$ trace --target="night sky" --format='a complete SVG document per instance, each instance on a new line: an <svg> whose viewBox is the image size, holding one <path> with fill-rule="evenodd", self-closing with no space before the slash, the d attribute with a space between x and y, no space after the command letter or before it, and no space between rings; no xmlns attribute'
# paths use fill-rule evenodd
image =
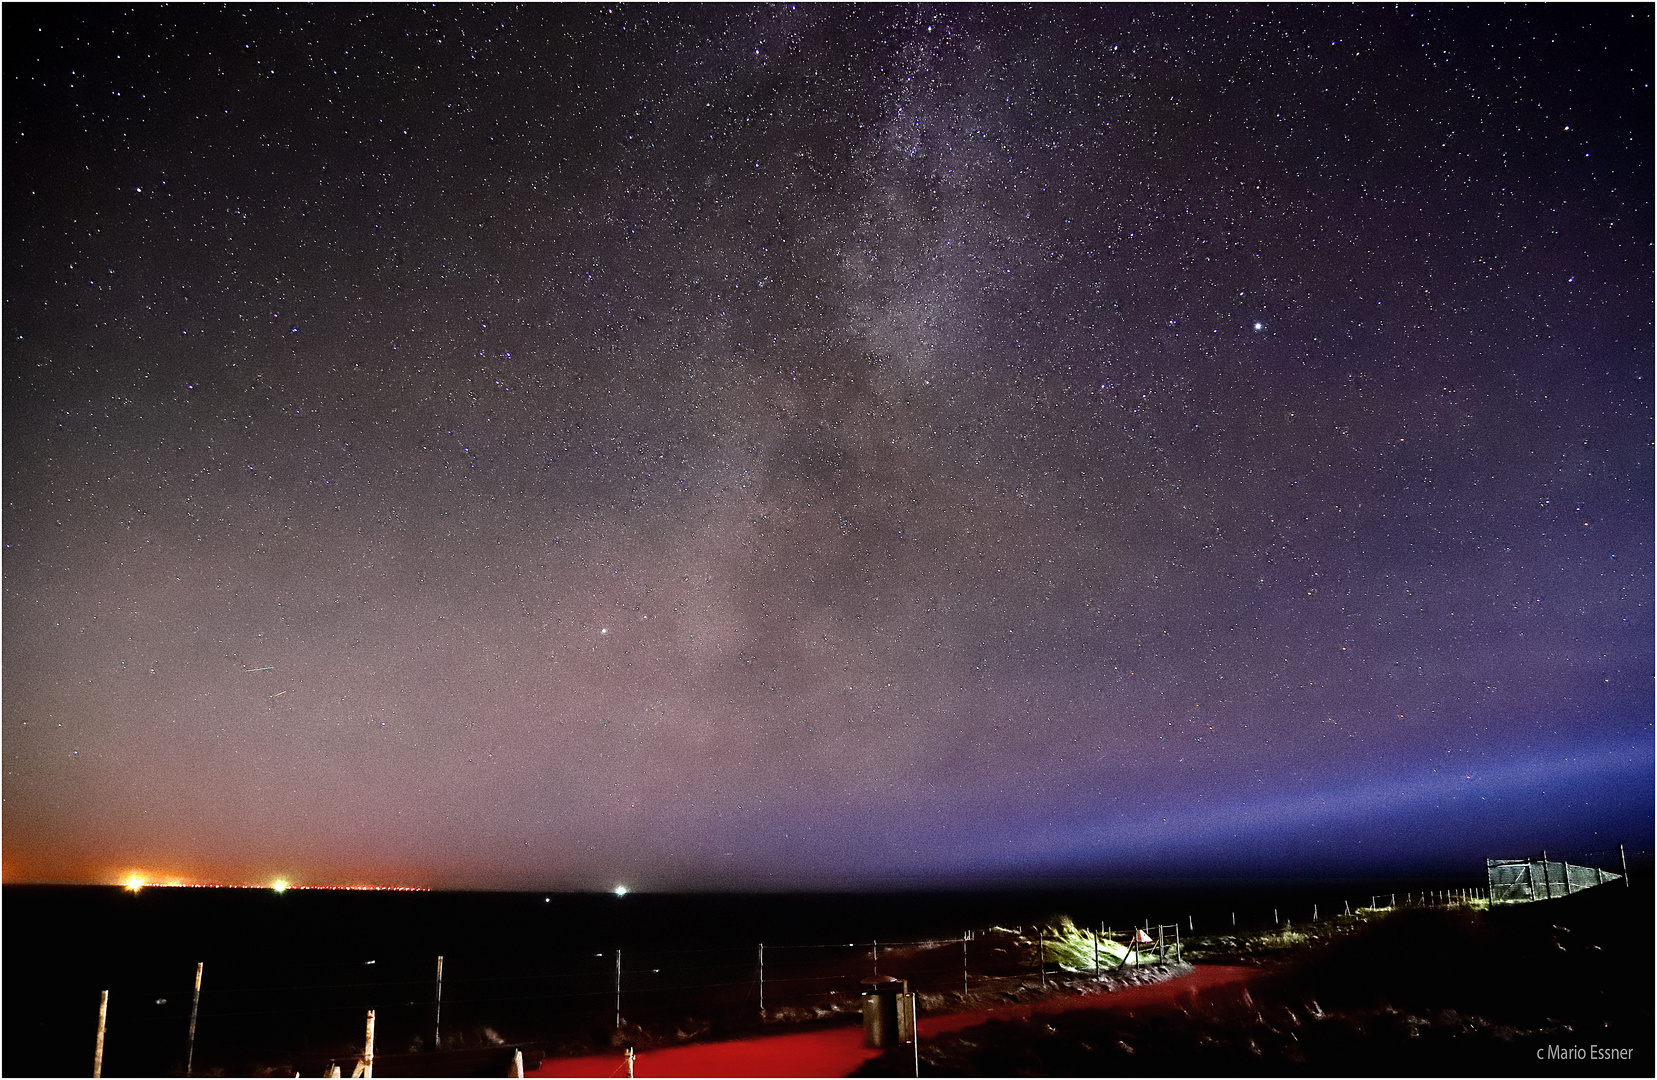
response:
<svg viewBox="0 0 1657 1080"><path fill-rule="evenodd" d="M4 880L373 883L462 888L765 888L1482 870L1484 857L1653 844L1652 8L1223 7L6 7L4 14Z"/></svg>

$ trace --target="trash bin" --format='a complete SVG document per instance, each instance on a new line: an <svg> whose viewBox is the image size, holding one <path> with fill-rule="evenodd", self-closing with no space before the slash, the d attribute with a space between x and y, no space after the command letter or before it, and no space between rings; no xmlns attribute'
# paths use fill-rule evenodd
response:
<svg viewBox="0 0 1657 1080"><path fill-rule="evenodd" d="M878 975L862 980L864 991L862 1001L865 1046L877 1049L891 1048L911 1042L914 1038L916 1003L915 996L909 992L907 982L889 975Z"/></svg>

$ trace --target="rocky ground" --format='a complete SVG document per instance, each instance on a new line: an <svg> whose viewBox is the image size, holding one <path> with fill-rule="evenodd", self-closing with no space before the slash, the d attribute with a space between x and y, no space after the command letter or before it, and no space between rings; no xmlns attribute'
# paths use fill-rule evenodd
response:
<svg viewBox="0 0 1657 1080"><path fill-rule="evenodd" d="M1465 908L1408 909L1373 917L1342 918L1270 934L1205 938L1189 943L1186 959L1258 966L1262 974L1244 985L1216 988L1196 998L1138 1010L1087 1008L1017 1020L996 1020L922 1042L920 1072L948 1076L1255 1075L1653 1075L1652 890L1605 887L1560 900L1481 911ZM914 1075L913 1051L905 1049L869 1063L859 1075Z"/></svg>
<svg viewBox="0 0 1657 1080"><path fill-rule="evenodd" d="M921 1040L920 1072L942 1076L1255 1075L1651 1075L1653 1032L1651 889L1604 888L1561 900L1486 911L1465 906L1369 911L1258 933L1187 937L1179 962L1116 967L1107 954L1099 972L1071 970L1091 958L1092 939L1063 920L1042 928L999 929L972 939L972 977L966 989L939 990L960 976L959 941L882 950L882 971L913 980L927 1019L1042 1003L1040 1014L982 1021ZM854 989L767 1010L668 1012L631 1020L621 1031L524 1044L527 1059L589 1054L631 1043L643 1050L855 1024L861 1001ZM1117 1007L1107 990L1160 983L1192 970L1191 964L1252 966L1259 973L1245 982L1156 997L1136 992L1133 1007ZM914 1075L915 1051L907 1046L866 1064L857 1075ZM1046 942L1047 971L1037 961L1038 942ZM465 1075L465 1063L455 1059L448 1075ZM476 1073L498 1072L493 1057Z"/></svg>

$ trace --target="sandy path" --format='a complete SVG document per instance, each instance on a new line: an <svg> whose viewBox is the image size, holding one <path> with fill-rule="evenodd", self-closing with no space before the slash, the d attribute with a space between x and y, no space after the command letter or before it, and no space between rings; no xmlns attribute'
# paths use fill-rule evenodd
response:
<svg viewBox="0 0 1657 1080"><path fill-rule="evenodd" d="M638 1053L635 1064L635 1077L843 1077L881 1052L863 1047L861 1026L850 1026L656 1049ZM991 1019L1019 1019L1038 1014L1066 1012L1081 1009L1119 1009L1169 1005L1214 986L1245 980L1259 973L1257 968L1200 964L1190 974L1158 983L1024 1004L920 1018L920 1039L970 1027ZM619 1053L550 1059L526 1075L540 1077L625 1077L625 1061Z"/></svg>

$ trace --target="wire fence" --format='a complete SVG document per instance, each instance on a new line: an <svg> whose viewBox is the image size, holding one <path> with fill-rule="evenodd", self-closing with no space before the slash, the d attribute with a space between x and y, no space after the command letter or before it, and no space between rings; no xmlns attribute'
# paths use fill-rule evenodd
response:
<svg viewBox="0 0 1657 1080"><path fill-rule="evenodd" d="M1546 859L1545 854L1543 859L1487 859L1488 894L1494 903L1521 903L1567 896L1591 888L1610 883L1626 882L1625 875L1594 866L1586 866Z"/></svg>
<svg viewBox="0 0 1657 1080"><path fill-rule="evenodd" d="M564 957L558 970L484 970L453 957L429 960L426 973L415 974L412 960L355 966L311 965L311 976L261 981L247 972L206 970L199 1006L180 977L125 981L112 993L104 1073L181 1074L188 1056L202 1069L245 1071L256 1063L347 1058L361 1052L365 1012L374 1009L380 1053L417 1053L430 1050L535 1043L550 1047L604 1044L614 1032L657 1032L669 1040L769 1024L830 1020L859 1012L864 978L897 975L932 1003L1046 981L1063 973L1098 974L1177 959L1175 927L1149 927L1157 945L1129 948L1133 930L1098 928L1095 970L1059 962L1056 935L1037 927L985 928L955 936L866 942L714 947L687 949L631 948ZM194 1043L185 1039L192 1011L197 1015ZM387 977L363 977L364 966Z"/></svg>
<svg viewBox="0 0 1657 1080"><path fill-rule="evenodd" d="M781 1023L828 1022L859 1012L864 980L882 974L905 979L929 1011L1058 979L1099 977L1141 966L1179 960L1192 935L1239 933L1238 914L1209 911L1200 928L1194 916L1130 926L1077 927L1065 920L1038 926L984 927L952 936L883 941L669 948L567 949L554 958L411 957L349 963L295 961L281 965L276 979L269 965L207 965L199 999L191 993L196 964L178 964L176 970L130 973L111 989L103 1070L105 1075L182 1075L191 1061L197 1074L250 1072L275 1065L317 1068L328 1061L351 1060L363 1052L365 1012L375 1010L378 1053L394 1055L524 1045L559 1053L643 1038L672 1041ZM1286 927L1363 914L1363 910L1487 902L1488 890L1466 888L1375 894L1302 909L1250 912L1243 928Z"/></svg>

